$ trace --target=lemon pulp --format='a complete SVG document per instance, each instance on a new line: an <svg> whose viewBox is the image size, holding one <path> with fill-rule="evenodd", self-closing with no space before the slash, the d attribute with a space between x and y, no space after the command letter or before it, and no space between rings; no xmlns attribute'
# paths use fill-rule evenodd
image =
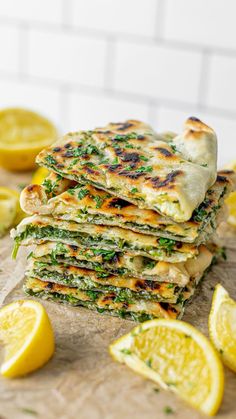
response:
<svg viewBox="0 0 236 419"><path fill-rule="evenodd" d="M126 364L135 371L156 382L164 388L169 389L176 393L192 406L209 415L215 414L219 407L223 396L224 382L223 368L221 362L217 353L207 338L196 329L187 323L175 320L160 319L147 322L137 327L127 335L120 338L110 346L111 355L117 360Z"/></svg>
<svg viewBox="0 0 236 419"><path fill-rule="evenodd" d="M19 108L10 108L0 111L0 165L9 170L27 170L32 169L35 165L35 157L41 150L56 140L57 132L53 124L43 117L34 112Z"/></svg>

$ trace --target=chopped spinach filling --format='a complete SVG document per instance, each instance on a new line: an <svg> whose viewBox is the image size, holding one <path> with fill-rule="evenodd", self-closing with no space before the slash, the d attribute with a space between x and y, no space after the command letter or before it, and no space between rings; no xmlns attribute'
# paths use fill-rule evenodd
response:
<svg viewBox="0 0 236 419"><path fill-rule="evenodd" d="M176 244L176 241L172 240L174 239L162 238L162 236L159 240L159 245L165 249L168 255L170 255L173 251Z"/></svg>
<svg viewBox="0 0 236 419"><path fill-rule="evenodd" d="M71 257L61 254L57 254L56 250L52 257L50 254L44 256L40 258L40 262L35 259L35 264L40 268L48 265L48 263L55 264L55 259L57 264L64 263L62 264L74 266L81 268L84 268L97 271L96 272L98 276L105 278L108 274L115 275L133 277L146 280L163 282L163 278L159 275L155 274L149 274L147 271L153 269L157 262L149 258L143 257L142 262L142 266L138 265L138 269L135 264L131 264L133 258L130 258L130 263L122 267L116 265L116 257L119 264L119 253L114 252L115 256L111 263L107 260L103 259L101 263L92 261L90 255L86 256L85 254L85 259L80 259L75 257Z"/></svg>
<svg viewBox="0 0 236 419"><path fill-rule="evenodd" d="M81 200L90 193L89 192L87 189L80 189L80 191L78 193L78 198Z"/></svg>
<svg viewBox="0 0 236 419"><path fill-rule="evenodd" d="M50 195L52 197L56 196L56 189L58 186L59 182L62 178L62 176L58 174L57 174L55 182L50 179L45 178L42 184L45 190L46 194Z"/></svg>
<svg viewBox="0 0 236 419"><path fill-rule="evenodd" d="M31 238L38 240L46 240L51 239L56 241L59 240L64 240L72 244L95 248L95 252L101 252L100 247L98 250L98 245L104 247L109 246L110 248L107 256L112 258L112 253L119 249L139 252L140 254L149 255L154 258L169 257L174 252L180 255L185 261L187 255L178 251L178 249L174 249L174 245L179 244L171 239L160 238L156 247L147 245L143 245L136 243L132 243L122 238L114 237L113 239L105 238L102 235L90 236L87 232L73 231L66 230L48 225L46 226L40 227L36 225L28 225L23 233L17 236L15 240L17 244L16 247L22 241ZM14 249L14 256L16 252Z"/></svg>
<svg viewBox="0 0 236 419"><path fill-rule="evenodd" d="M76 287L81 290L86 290L87 295L91 295L95 299L103 292L114 292L115 294L114 302L121 302L132 303L141 299L168 302L175 303L182 289L177 286L170 294L169 297L164 297L160 294L153 294L152 291L147 291L143 289L138 286L136 291L131 290L128 288L123 288L117 287L112 285L102 284L102 277L99 283L94 281L88 276L79 276L71 274L64 274L53 271L48 270L46 266L38 266L38 270L36 265L35 268L30 272L30 276L43 280L64 285L71 287ZM147 286L152 286L151 281L147 282Z"/></svg>
<svg viewBox="0 0 236 419"><path fill-rule="evenodd" d="M133 312L126 310L117 310L106 308L99 307L93 302L80 300L71 295L65 295L58 293L54 293L56 292L51 293L48 291L34 291L26 286L24 286L24 290L26 294L43 299L47 299L61 303L67 303L73 306L80 306L85 307L89 309L94 310L101 314L107 314L126 319L132 320L138 322L142 322L156 318L155 316L144 312Z"/></svg>

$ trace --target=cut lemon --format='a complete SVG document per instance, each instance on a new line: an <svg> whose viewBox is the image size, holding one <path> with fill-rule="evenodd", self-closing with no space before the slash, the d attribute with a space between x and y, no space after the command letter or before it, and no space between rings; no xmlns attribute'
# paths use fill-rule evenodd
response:
<svg viewBox="0 0 236 419"><path fill-rule="evenodd" d="M17 191L10 189L6 187L0 187L0 237L5 234L8 229L12 226L17 224L24 218L25 214L20 208L19 199L20 195Z"/></svg>
<svg viewBox="0 0 236 419"><path fill-rule="evenodd" d="M37 169L33 174L31 183L34 184L42 184L42 183L47 176L49 175L49 171L45 168L43 167L41 167Z"/></svg>
<svg viewBox="0 0 236 419"><path fill-rule="evenodd" d="M236 227L236 192L232 192L225 200L225 202L227 205L229 210L228 223Z"/></svg>
<svg viewBox="0 0 236 419"><path fill-rule="evenodd" d="M228 293L219 283L215 289L213 296L212 305L210 314L209 319L209 329L210 337L214 345L221 355L224 363L231 369L236 372L236 302L230 298Z"/></svg>
<svg viewBox="0 0 236 419"><path fill-rule="evenodd" d="M120 362L125 363L135 371L157 383L165 389L170 389L194 407L209 415L214 415L217 411L219 407L223 396L224 382L223 366L217 353L207 338L192 326L184 322L176 320L158 319L143 323L135 328L128 334L122 337L110 345L110 352L114 359Z"/></svg>
<svg viewBox="0 0 236 419"><path fill-rule="evenodd" d="M12 171L24 170L28 170L35 167L35 157L41 150L49 145L56 140L57 132L53 124L43 117L33 112L24 109L16 108L0 110L0 166Z"/></svg>
<svg viewBox="0 0 236 419"><path fill-rule="evenodd" d="M232 161L223 167L226 169L230 170L234 170L236 173L236 160L234 160Z"/></svg>
<svg viewBox="0 0 236 419"><path fill-rule="evenodd" d="M0 340L3 344L5 348L5 352L4 361L1 367L0 371L3 376L10 378L25 375L41 367L50 359L53 354L55 349L54 340L54 336L51 324L45 309L40 303L29 300L17 301L3 307L0 311Z"/></svg>
<svg viewBox="0 0 236 419"><path fill-rule="evenodd" d="M225 200L225 202L227 205L229 210L228 223L236 227L236 192L232 192ZM236 160L233 161L225 166L225 169L234 170L236 173Z"/></svg>

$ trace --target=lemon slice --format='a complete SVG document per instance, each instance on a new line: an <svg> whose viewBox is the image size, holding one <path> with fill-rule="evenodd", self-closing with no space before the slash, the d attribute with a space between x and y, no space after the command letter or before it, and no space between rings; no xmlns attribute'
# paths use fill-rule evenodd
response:
<svg viewBox="0 0 236 419"><path fill-rule="evenodd" d="M16 108L0 110L0 166L12 171L24 170L28 170L35 167L35 157L41 150L55 141L57 135L56 128L45 118L33 112L24 109Z"/></svg>
<svg viewBox="0 0 236 419"><path fill-rule="evenodd" d="M222 357L223 362L231 369L236 373L236 302L230 298L228 293L219 283L216 287L213 295L212 306L209 318L209 329L210 337L214 345L220 353Z"/></svg>
<svg viewBox="0 0 236 419"><path fill-rule="evenodd" d="M49 174L49 170L43 167L39 167L34 173L32 177L32 184L42 184L42 183L44 180Z"/></svg>
<svg viewBox="0 0 236 419"><path fill-rule="evenodd" d="M4 361L1 367L0 371L3 376L10 378L24 375L33 371L44 365L50 359L53 354L55 349L53 332L51 324L45 309L40 303L29 300L20 300L12 303L3 307L0 311L0 340L3 344L5 348L5 352Z"/></svg>
<svg viewBox="0 0 236 419"><path fill-rule="evenodd" d="M122 337L110 345L110 352L114 359L120 362L125 363L132 369L147 378L151 379L166 389L170 389L193 406L206 414L211 415L216 413L220 405L223 396L224 382L223 366L217 353L207 338L192 326L184 322L176 320L158 319L143 323L135 328L128 334Z"/></svg>

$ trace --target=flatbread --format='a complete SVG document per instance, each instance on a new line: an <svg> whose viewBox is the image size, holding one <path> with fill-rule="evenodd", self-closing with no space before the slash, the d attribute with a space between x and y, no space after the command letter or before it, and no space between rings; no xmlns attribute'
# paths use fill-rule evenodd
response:
<svg viewBox="0 0 236 419"><path fill-rule="evenodd" d="M30 277L34 277L44 281L56 283L70 287L75 287L81 290L98 290L104 292L114 292L116 296L116 301L122 300L133 301L141 299L146 299L165 302L176 303L186 289L183 285L182 287L175 283L151 281L139 279L132 277L112 275L104 271L86 269L58 262L53 259L53 263L44 262L42 258L31 258L26 270L26 275ZM189 278L192 288L202 276L204 271L210 266L212 258L211 253L206 249L201 253L208 253L208 261L206 264L206 257L199 258L192 270L192 274Z"/></svg>
<svg viewBox="0 0 236 419"><path fill-rule="evenodd" d="M50 215L58 219L77 222L78 223L90 223L94 224L115 226L145 234L163 237L186 242L193 242L198 245L206 240L210 236L217 226L216 220L225 198L232 188L232 178L234 173L229 171L225 172L218 172L216 181L213 185L207 192L204 200L196 210L194 210L192 217L189 221L182 223L176 223L152 210L141 209L134 205L110 194L91 185L81 185L71 181L66 180L59 175L53 173L44 181L42 185L29 185L21 192L21 207L27 214Z"/></svg>
<svg viewBox="0 0 236 419"><path fill-rule="evenodd" d="M34 216L23 219L16 229L11 231L11 236L15 241L17 245L39 244L48 241L52 241L90 248L129 252L131 254L145 256L156 260L160 260L168 262L180 262L185 261L189 258L198 255L199 251L198 247L192 244L180 242L165 238L157 237L145 234L137 233L117 227L115 227L87 224L80 224L70 221L58 220L52 217L46 216Z"/></svg>
<svg viewBox="0 0 236 419"><path fill-rule="evenodd" d="M151 209L171 218L177 222L183 222L190 219L193 212L205 198L206 191L212 186L216 179L217 141L213 130L196 118L192 117L186 121L184 131L181 135L167 141L159 136L147 125L139 121L130 120L123 123L110 124L105 127L91 131L85 131L70 133L50 147L42 151L37 158L37 163L69 179L74 180L82 184L90 184L136 205L140 208Z"/></svg>
<svg viewBox="0 0 236 419"><path fill-rule="evenodd" d="M104 294L95 292L92 294L85 291L79 290L76 288L68 287L50 282L42 281L36 278L28 278L24 285L24 290L28 295L51 300L61 303L69 304L73 306L80 306L95 310L100 313L126 318L142 322L154 318L170 318L175 319L182 316L183 312L183 303L175 304L171 304L164 302L151 301L142 299L133 303L129 303L126 301L114 301L116 297L114 293Z"/></svg>
<svg viewBox="0 0 236 419"><path fill-rule="evenodd" d="M118 276L120 283L127 277L134 277L144 281L143 282L137 281L140 291L145 288L145 283L153 287L155 286L149 282L157 281L172 284L177 284L183 287L190 281L190 278L194 278L206 270L212 260L212 254L205 246L201 245L199 249L199 256L180 263L172 263L157 261L141 256L134 256L128 253L105 250L83 248L54 242L47 242L37 246L31 254L29 260L33 260L33 264L38 263L38 268L46 266L51 264L56 266L64 264L68 270L70 266L93 270L102 276L109 274ZM114 281L118 281L114 276ZM28 276L32 276L31 272Z"/></svg>
<svg viewBox="0 0 236 419"><path fill-rule="evenodd" d="M26 270L26 275L29 277L34 277L44 281L51 282L67 286L68 287L75 287L80 290L100 291L105 293L114 292L116 296L116 301L122 300L126 300L130 302L142 299L167 302L176 303L184 288L177 285L163 282L161 283L150 281L141 280L136 278L115 276L108 274L102 274L92 270L84 269L73 266L67 266L63 264L49 264L39 261L34 261L33 263L29 264Z"/></svg>

